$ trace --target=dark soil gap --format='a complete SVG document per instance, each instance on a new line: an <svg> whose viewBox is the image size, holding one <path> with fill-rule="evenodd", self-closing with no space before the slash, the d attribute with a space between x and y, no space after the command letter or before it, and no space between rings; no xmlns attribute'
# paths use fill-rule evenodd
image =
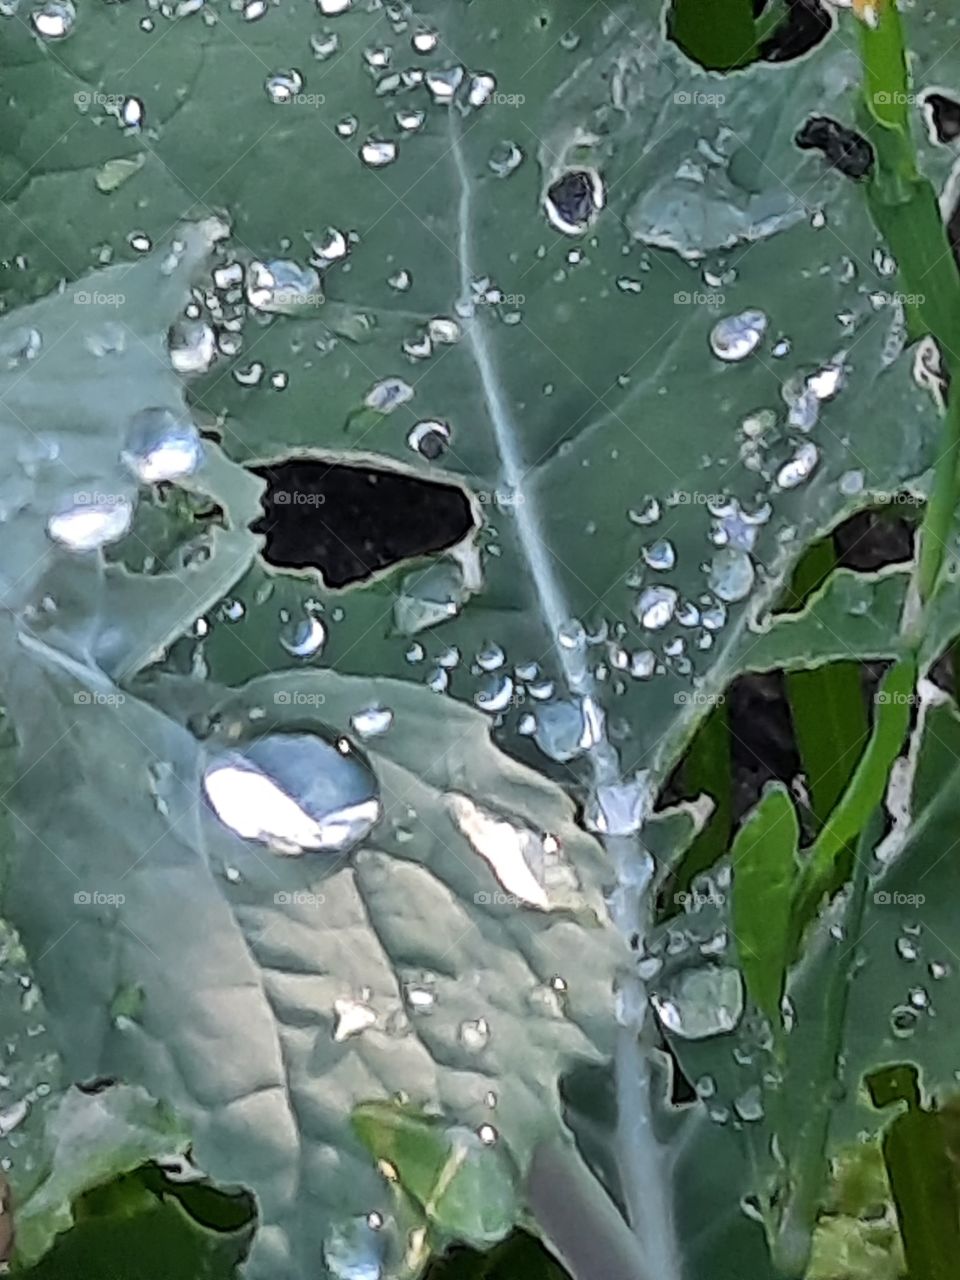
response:
<svg viewBox="0 0 960 1280"><path fill-rule="evenodd" d="M330 588L340 588L364 580L403 561L436 553L458 544L475 524L470 502L461 486L430 481L396 470L339 463L311 457L290 457L250 468L268 484L261 500L265 513L250 527L265 536L264 560L274 567L289 569L316 569Z"/></svg>

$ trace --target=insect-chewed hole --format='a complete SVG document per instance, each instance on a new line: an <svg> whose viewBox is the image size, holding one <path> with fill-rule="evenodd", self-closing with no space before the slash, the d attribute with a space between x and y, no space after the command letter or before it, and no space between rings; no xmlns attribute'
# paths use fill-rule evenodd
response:
<svg viewBox="0 0 960 1280"><path fill-rule="evenodd" d="M317 570L328 587L341 588L366 579L405 560L443 551L465 539L475 523L468 495L460 486L427 480L387 467L352 465L314 457L287 457L250 468L267 482L262 501L264 513L251 527L265 536L264 559L276 568Z"/></svg>

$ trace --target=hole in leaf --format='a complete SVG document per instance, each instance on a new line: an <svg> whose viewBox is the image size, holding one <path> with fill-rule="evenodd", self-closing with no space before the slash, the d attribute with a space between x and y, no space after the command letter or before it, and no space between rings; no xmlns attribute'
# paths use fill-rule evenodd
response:
<svg viewBox="0 0 960 1280"><path fill-rule="evenodd" d="M922 96L922 105L931 140L943 144L949 144L960 138L960 102L949 96L936 91L931 91Z"/></svg>
<svg viewBox="0 0 960 1280"><path fill-rule="evenodd" d="M715 0L673 0L667 15L667 33L688 57L706 70L726 72L744 68L759 60L780 63L803 57L832 31L832 19L827 9L816 0L772 0L728 0L720 14Z"/></svg>
<svg viewBox="0 0 960 1280"><path fill-rule="evenodd" d="M861 179L869 175L874 165L874 152L868 141L855 131L828 117L822 116L810 116L795 136L795 143L800 149L820 151L829 165L850 178Z"/></svg>
<svg viewBox="0 0 960 1280"><path fill-rule="evenodd" d="M261 501L265 512L251 527L265 536L264 559L275 568L318 570L327 586L340 589L406 560L443 551L461 542L475 525L468 494L459 486L431 481L385 467L347 465L312 457L291 457L250 468L267 482Z"/></svg>
<svg viewBox="0 0 960 1280"><path fill-rule="evenodd" d="M817 0L787 0L787 13L768 38L760 44L760 56L764 61L779 63L790 61L801 57L817 46L832 30L832 20L830 14Z"/></svg>

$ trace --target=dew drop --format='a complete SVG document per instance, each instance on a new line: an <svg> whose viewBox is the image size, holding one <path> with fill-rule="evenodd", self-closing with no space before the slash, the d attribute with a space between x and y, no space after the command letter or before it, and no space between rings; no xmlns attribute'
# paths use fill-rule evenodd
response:
<svg viewBox="0 0 960 1280"><path fill-rule="evenodd" d="M72 0L45 0L32 10L30 17L31 23L36 33L44 39L53 41L65 38L71 34L76 21L76 10Z"/></svg>
<svg viewBox="0 0 960 1280"><path fill-rule="evenodd" d="M757 349L767 329L768 320L764 312L757 309L748 309L738 314L723 318L714 325L711 331L709 341L713 354L725 362L735 362L745 359Z"/></svg>
<svg viewBox="0 0 960 1280"><path fill-rule="evenodd" d="M460 1024L458 1034L460 1041L466 1049L474 1053L482 1051L487 1045L490 1039L490 1029L486 1019L481 1018L474 1020L466 1020Z"/></svg>
<svg viewBox="0 0 960 1280"><path fill-rule="evenodd" d="M718 598L727 602L741 601L750 593L755 581L755 569L750 556L745 552L735 548L727 547L715 553L712 559L708 579L708 586Z"/></svg>
<svg viewBox="0 0 960 1280"><path fill-rule="evenodd" d="M779 488L787 490L795 488L807 481L818 465L820 455L818 447L812 442L806 442L797 449L792 458L781 467L777 473L776 482Z"/></svg>
<svg viewBox="0 0 960 1280"><path fill-rule="evenodd" d="M276 104L288 104L303 91L303 78L299 71L291 69L274 72L268 76L264 83L265 91L270 101Z"/></svg>
<svg viewBox="0 0 960 1280"><path fill-rule="evenodd" d="M74 552L88 552L117 541L127 533L131 525L133 516L133 506L129 499L117 495L111 500L77 503L51 516L47 523L47 532L52 540Z"/></svg>
<svg viewBox="0 0 960 1280"><path fill-rule="evenodd" d="M651 995L651 1000L664 1028L683 1038L697 1040L730 1032L735 1029L742 1015L744 1001L742 980L739 971L730 966L712 966L685 971L667 991Z"/></svg>
<svg viewBox="0 0 960 1280"><path fill-rule="evenodd" d="M377 737L387 732L393 724L394 718L394 712L389 708L378 705L372 705L353 714L350 723L355 732L362 738Z"/></svg>
<svg viewBox="0 0 960 1280"><path fill-rule="evenodd" d="M674 588L665 586L656 586L645 589L640 595L634 606L634 613L641 625L650 630L659 630L666 626L673 618L678 604L678 593Z"/></svg>
<svg viewBox="0 0 960 1280"><path fill-rule="evenodd" d="M174 369L180 374L196 374L206 372L211 366L216 356L216 339L212 327L204 322L187 320L178 322L171 328L168 341L168 346L171 363Z"/></svg>
<svg viewBox="0 0 960 1280"><path fill-rule="evenodd" d="M364 401L365 406L382 414L388 414L413 398L414 390L412 386L403 379L396 377L389 377L375 384L367 394Z"/></svg>
<svg viewBox="0 0 960 1280"><path fill-rule="evenodd" d="M294 314L306 305L322 302L319 275L313 267L302 267L292 260L275 260L267 262L255 261L251 263L247 273L246 289L248 302L255 310L268 313Z"/></svg>
<svg viewBox="0 0 960 1280"><path fill-rule="evenodd" d="M192 474L199 466L203 457L203 447L199 431L193 422L164 408L148 408L136 414L131 423L125 448L122 455L124 462L142 483L151 484L181 479Z"/></svg>
<svg viewBox="0 0 960 1280"><path fill-rule="evenodd" d="M297 855L309 851L341 853L352 848L364 838L381 816L378 782L365 758L341 736L299 732L270 734L213 757L205 770L202 787L213 809L225 826L242 838L258 842L281 854Z"/></svg>
<svg viewBox="0 0 960 1280"><path fill-rule="evenodd" d="M327 638L326 628L321 620L315 616L307 616L285 626L279 636L281 646L292 656L299 658L308 658L316 656L321 653Z"/></svg>
<svg viewBox="0 0 960 1280"><path fill-rule="evenodd" d="M488 167L497 177L506 178L520 166L524 158L523 153L518 145L511 141L503 141L496 146L491 153L488 160Z"/></svg>
<svg viewBox="0 0 960 1280"><path fill-rule="evenodd" d="M411 448L429 460L436 460L444 453L450 440L451 432L448 424L433 420L426 420L417 423L408 434L407 441Z"/></svg>
<svg viewBox="0 0 960 1280"><path fill-rule="evenodd" d="M370 137L363 144L360 150L360 158L368 167L376 169L384 167L390 164L397 158L398 148L395 141Z"/></svg>

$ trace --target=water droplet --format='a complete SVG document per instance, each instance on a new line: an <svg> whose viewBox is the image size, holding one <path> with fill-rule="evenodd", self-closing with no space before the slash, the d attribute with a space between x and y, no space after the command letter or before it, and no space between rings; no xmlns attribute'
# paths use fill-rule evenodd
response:
<svg viewBox="0 0 960 1280"><path fill-rule="evenodd" d="M412 399L414 394L414 388L403 379L398 377L390 377L383 380L373 386L364 399L365 406L382 414L388 414Z"/></svg>
<svg viewBox="0 0 960 1280"><path fill-rule="evenodd" d="M755 569L750 556L742 550L728 547L719 551L713 556L708 578L708 586L722 601L733 602L744 599L752 589L755 579Z"/></svg>
<svg viewBox="0 0 960 1280"><path fill-rule="evenodd" d="M317 7L322 14L329 17L341 15L349 10L352 5L352 0L316 0Z"/></svg>
<svg viewBox="0 0 960 1280"><path fill-rule="evenodd" d="M865 479L863 471L859 470L852 470L843 473L840 478L838 485L840 492L846 496L854 496L862 492L865 486Z"/></svg>
<svg viewBox="0 0 960 1280"><path fill-rule="evenodd" d="M605 203L604 185L599 173L594 170L571 170L553 183L545 197L545 209L549 222L558 230L567 235L581 235L592 225Z"/></svg>
<svg viewBox="0 0 960 1280"><path fill-rule="evenodd" d="M891 1031L895 1038L902 1039L910 1038L914 1033L919 1021L919 1015L917 1010L906 1004L902 1004L895 1007L890 1013L890 1025Z"/></svg>
<svg viewBox="0 0 960 1280"><path fill-rule="evenodd" d="M398 126L403 132L416 132L422 127L426 119L425 112L418 109L404 108L396 112L395 119Z"/></svg>
<svg viewBox="0 0 960 1280"><path fill-rule="evenodd" d="M268 262L255 261L250 264L247 274L246 290L249 303L256 310L267 313L294 314L307 305L315 305L323 301L318 272L312 267L302 267L292 260L273 260Z"/></svg>
<svg viewBox="0 0 960 1280"><path fill-rule="evenodd" d="M665 586L656 586L645 589L640 595L634 607L634 613L641 625L650 630L659 630L666 626L674 616L678 601L678 593L674 588Z"/></svg>
<svg viewBox="0 0 960 1280"><path fill-rule="evenodd" d="M394 714L391 709L378 705L372 705L351 715L351 726L360 737L367 738L378 736L388 731L394 721Z"/></svg>
<svg viewBox="0 0 960 1280"><path fill-rule="evenodd" d="M914 939L906 936L900 936L896 942L896 951L901 958L909 962L917 960L919 953L919 949Z"/></svg>
<svg viewBox="0 0 960 1280"><path fill-rule="evenodd" d="M441 70L432 70L426 73L424 80L425 85L436 103L446 105L452 101L464 77L464 68L458 65L453 67Z"/></svg>
<svg viewBox="0 0 960 1280"><path fill-rule="evenodd" d="M339 998L334 1001L335 1023L333 1033L333 1040L340 1042L359 1034L377 1022L376 1013L367 1003L350 998Z"/></svg>
<svg viewBox="0 0 960 1280"><path fill-rule="evenodd" d="M8 369L14 369L23 362L35 359L42 347L42 336L35 327L21 326L0 340L0 363Z"/></svg>
<svg viewBox="0 0 960 1280"><path fill-rule="evenodd" d="M581 703L565 700L560 700L539 708L536 712L532 729L532 735L537 746L548 758L561 763L571 761L586 750L586 727Z"/></svg>
<svg viewBox="0 0 960 1280"><path fill-rule="evenodd" d="M400 591L394 603L394 622L401 634L412 635L456 616L469 594L464 584L458 565L449 561L441 561L423 570L407 575L400 584Z"/></svg>
<svg viewBox="0 0 960 1280"><path fill-rule="evenodd" d="M287 104L303 91L303 78L300 72L294 69L276 71L268 76L264 83L265 92L271 101L276 104Z"/></svg>
<svg viewBox="0 0 960 1280"><path fill-rule="evenodd" d="M764 1112L761 1089L759 1085L753 1085L735 1100L733 1104L734 1111L742 1121L750 1123L759 1121L763 1118Z"/></svg>
<svg viewBox="0 0 960 1280"><path fill-rule="evenodd" d="M174 369L180 374L193 374L204 373L211 367L217 352L215 335L211 326L201 321L184 320L177 323L169 331L168 346L171 363Z"/></svg>
<svg viewBox="0 0 960 1280"><path fill-rule="evenodd" d="M278 853L295 855L310 851L345 853L365 837L381 816L378 782L365 758L343 737L318 733L273 733L252 740L242 747L213 756L202 779L205 793L218 818L238 836L264 844Z"/></svg>
<svg viewBox="0 0 960 1280"><path fill-rule="evenodd" d="M709 340L712 353L725 362L735 362L744 359L757 349L766 331L768 320L764 312L756 309L749 309L737 314L721 319L712 328Z"/></svg>
<svg viewBox="0 0 960 1280"><path fill-rule="evenodd" d="M30 1108L29 1098L22 1098L0 1111L0 1137L6 1137L18 1127L26 1117Z"/></svg>
<svg viewBox="0 0 960 1280"><path fill-rule="evenodd" d="M812 442L806 442L797 449L792 458L781 467L777 473L776 482L781 489L791 489L797 487L809 479L819 462L820 453L818 447Z"/></svg>
<svg viewBox="0 0 960 1280"><path fill-rule="evenodd" d="M475 705L489 714L498 714L507 709L511 703L514 691L513 681L508 675L497 673L491 673L481 681L474 698Z"/></svg>
<svg viewBox="0 0 960 1280"><path fill-rule="evenodd" d="M502 141L492 151L488 160L488 166L495 175L502 178L507 177L515 171L523 161L524 155L519 146L511 141Z"/></svg>
<svg viewBox="0 0 960 1280"><path fill-rule="evenodd" d="M143 126L145 119L145 108L142 100L134 96L127 96L119 107L118 122L122 127L133 130L139 130Z"/></svg>
<svg viewBox="0 0 960 1280"><path fill-rule="evenodd" d="M76 20L76 10L72 0L45 0L32 10L30 17L31 23L38 35L47 40L58 40L67 37L73 30Z"/></svg>
<svg viewBox="0 0 960 1280"><path fill-rule="evenodd" d="M650 568L659 571L671 570L676 564L676 553L673 543L667 539L660 539L642 550L643 559Z"/></svg>
<svg viewBox="0 0 960 1280"><path fill-rule="evenodd" d="M490 1029L486 1019L480 1018L475 1020L466 1020L460 1024L458 1035L463 1046L471 1052L480 1052L486 1047L490 1038Z"/></svg>
<svg viewBox="0 0 960 1280"><path fill-rule="evenodd" d="M662 510L659 500L651 495L644 499L642 507L638 509L631 508L627 514L631 522L640 526L648 526L654 524L661 518Z"/></svg>
<svg viewBox="0 0 960 1280"><path fill-rule="evenodd" d="M412 283L412 278L409 271L403 269L391 275L388 279L388 284L397 291L402 292L408 291Z"/></svg>
<svg viewBox="0 0 960 1280"><path fill-rule="evenodd" d="M279 638L281 646L292 656L300 658L314 657L321 652L326 641L327 633L323 623L317 616L309 616L298 619L295 623L288 623L281 632Z"/></svg>
<svg viewBox="0 0 960 1280"><path fill-rule="evenodd" d="M51 539L70 550L77 552L91 551L119 540L128 532L133 519L133 504L125 497L116 495L101 501L76 503L51 516L47 523L47 531Z"/></svg>
<svg viewBox="0 0 960 1280"><path fill-rule="evenodd" d="M267 5L266 0L246 0L242 12L243 19L251 22L263 17L267 10Z"/></svg>
<svg viewBox="0 0 960 1280"><path fill-rule="evenodd" d="M664 1027L682 1038L696 1040L730 1032L735 1029L742 1015L744 1001L742 980L739 971L731 967L711 965L703 968L684 971L667 992L651 995L651 1000Z"/></svg>
<svg viewBox="0 0 960 1280"><path fill-rule="evenodd" d="M396 141L370 137L363 144L360 150L360 158L369 168L381 168L390 164L397 158L398 148Z"/></svg>
<svg viewBox="0 0 960 1280"><path fill-rule="evenodd" d="M445 451L450 439L451 432L448 424L434 420L426 420L417 423L408 434L407 440L410 447L427 459L432 461L438 459Z"/></svg>
<svg viewBox="0 0 960 1280"><path fill-rule="evenodd" d="M480 74L471 77L467 95L467 103L473 107L479 107L488 103L496 89L496 78L489 74Z"/></svg>
<svg viewBox="0 0 960 1280"><path fill-rule="evenodd" d="M142 483L151 484L181 479L193 473L201 463L203 456L203 447L199 431L193 422L164 408L148 408L138 413L132 420L126 444L122 456L125 463Z"/></svg>

